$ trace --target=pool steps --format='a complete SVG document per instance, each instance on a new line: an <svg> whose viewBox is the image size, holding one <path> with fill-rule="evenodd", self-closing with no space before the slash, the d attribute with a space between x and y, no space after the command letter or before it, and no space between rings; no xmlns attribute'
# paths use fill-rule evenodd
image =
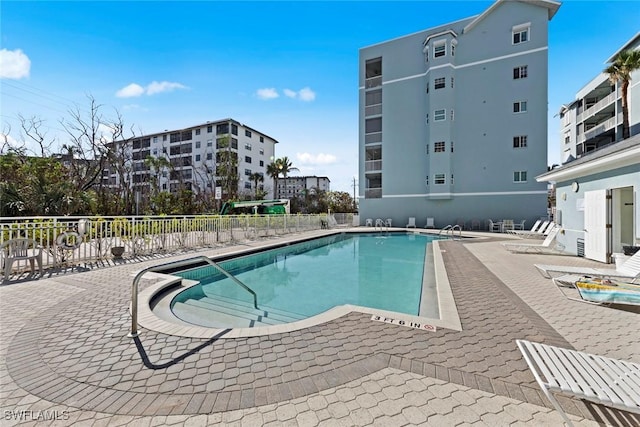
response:
<svg viewBox="0 0 640 427"><path fill-rule="evenodd" d="M288 323L303 319L303 316L281 310L277 310L266 307L256 310L251 303L220 296L214 298L206 297L199 299L190 299L184 302L174 304L173 309L175 314L184 321L205 326L218 328L239 327L255 327L275 325Z"/></svg>

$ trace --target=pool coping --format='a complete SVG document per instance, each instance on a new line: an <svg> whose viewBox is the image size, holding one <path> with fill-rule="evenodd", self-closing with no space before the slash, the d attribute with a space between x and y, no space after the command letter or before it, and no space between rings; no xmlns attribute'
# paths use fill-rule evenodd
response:
<svg viewBox="0 0 640 427"><path fill-rule="evenodd" d="M236 328L222 329L193 325L176 318L169 321L158 316L151 308L151 303L157 294L183 280L178 276L163 273L147 272L142 277L146 279L157 281L139 293L138 298L138 325L143 328L168 335L193 338L234 338L255 337L296 331L332 321L353 312L368 314L379 317L381 321L394 322L406 325L420 325L421 329L430 330L429 326L445 328L461 332L462 328L455 302L446 271L442 254L438 241L434 240L430 246L433 253L435 278L439 308L439 319L412 315L349 304L337 306L317 315L301 320L289 323L268 326L249 328ZM232 255L239 255L257 249L253 247L224 254L225 256ZM186 281L186 285L178 285L181 291L196 284L192 281ZM355 230L341 230L334 233L357 233L362 232ZM299 239L286 242L288 244L309 239ZM261 249L266 249L274 245L257 246Z"/></svg>

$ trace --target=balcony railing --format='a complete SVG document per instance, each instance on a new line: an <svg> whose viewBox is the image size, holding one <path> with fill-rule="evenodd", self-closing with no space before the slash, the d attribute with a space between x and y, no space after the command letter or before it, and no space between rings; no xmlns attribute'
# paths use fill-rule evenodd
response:
<svg viewBox="0 0 640 427"><path fill-rule="evenodd" d="M621 113L616 116L612 117L590 129L580 135L578 135L577 142L580 143L595 137L614 128L616 125L622 121L622 115Z"/></svg>
<svg viewBox="0 0 640 427"><path fill-rule="evenodd" d="M375 77L369 78L365 80L365 88L367 89L382 86L382 76L377 76Z"/></svg>
<svg viewBox="0 0 640 427"><path fill-rule="evenodd" d="M382 104L378 104L376 105L365 106L365 116L380 115L382 114Z"/></svg>
<svg viewBox="0 0 640 427"><path fill-rule="evenodd" d="M371 160L369 161L365 161L365 172L376 171L381 171L382 169L382 160Z"/></svg>
<svg viewBox="0 0 640 427"><path fill-rule="evenodd" d="M382 188L367 188L369 189L365 189L365 198L381 198L382 196Z"/></svg>
<svg viewBox="0 0 640 427"><path fill-rule="evenodd" d="M620 91L618 90L611 93L607 96L596 103L581 113L577 117L577 122L580 122L596 113L605 107L615 102L620 95Z"/></svg>
<svg viewBox="0 0 640 427"><path fill-rule="evenodd" d="M382 142L382 132L373 132L375 133L371 133L365 134L365 144Z"/></svg>

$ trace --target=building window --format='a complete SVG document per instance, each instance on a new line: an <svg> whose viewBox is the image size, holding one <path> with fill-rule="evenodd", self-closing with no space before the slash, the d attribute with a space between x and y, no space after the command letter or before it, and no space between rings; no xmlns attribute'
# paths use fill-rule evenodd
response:
<svg viewBox="0 0 640 427"><path fill-rule="evenodd" d="M426 144L426 154L429 155L429 144Z"/></svg>
<svg viewBox="0 0 640 427"><path fill-rule="evenodd" d="M238 126L234 124L232 124L231 127L231 133L234 135L238 135Z"/></svg>
<svg viewBox="0 0 640 427"><path fill-rule="evenodd" d="M512 28L512 41L514 45L526 42L529 40L529 36L530 24L522 24Z"/></svg>
<svg viewBox="0 0 640 427"><path fill-rule="evenodd" d="M439 78L436 78L434 82L434 89L440 89L445 88L446 84L446 79L443 77Z"/></svg>
<svg viewBox="0 0 640 427"><path fill-rule="evenodd" d="M250 138L252 135L251 131L247 130L245 130L245 136Z"/></svg>
<svg viewBox="0 0 640 427"><path fill-rule="evenodd" d="M264 137L262 136L260 136L260 142L263 143L264 141Z"/></svg>
<svg viewBox="0 0 640 427"><path fill-rule="evenodd" d="M425 184L428 188L429 184L429 178L428 174L425 178Z"/></svg>
<svg viewBox="0 0 640 427"><path fill-rule="evenodd" d="M439 185L445 184L445 174L436 174L434 177L434 184Z"/></svg>
<svg viewBox="0 0 640 427"><path fill-rule="evenodd" d="M451 185L454 185L454 176L455 175L451 174Z"/></svg>
<svg viewBox="0 0 640 427"><path fill-rule="evenodd" d="M228 123L223 123L225 124L218 124L216 127L216 133L217 135L224 134L228 134L229 132L229 127Z"/></svg>
<svg viewBox="0 0 640 427"><path fill-rule="evenodd" d="M212 160L212 153L207 153L206 156L206 160Z"/></svg>
<svg viewBox="0 0 640 427"><path fill-rule="evenodd" d="M564 140L565 144L571 143L570 142L570 137L571 136L567 135Z"/></svg>
<svg viewBox="0 0 640 427"><path fill-rule="evenodd" d="M245 162L248 163L252 163L252 161L251 157L247 156L245 156Z"/></svg>
<svg viewBox="0 0 640 427"><path fill-rule="evenodd" d="M259 161L259 166L263 167L264 165L264 161L262 160Z"/></svg>
<svg viewBox="0 0 640 427"><path fill-rule="evenodd" d="M250 176L252 173L251 169L245 169L244 172L245 176Z"/></svg>
<svg viewBox="0 0 640 427"><path fill-rule="evenodd" d="M527 180L527 172L525 171L514 171L514 182L526 182Z"/></svg>
<svg viewBox="0 0 640 427"><path fill-rule="evenodd" d="M211 140L207 140L207 147L212 147L213 141L214 140L209 139Z"/></svg>
<svg viewBox="0 0 640 427"><path fill-rule="evenodd" d="M262 155L264 155L264 149L260 148L259 150L259 154Z"/></svg>
<svg viewBox="0 0 640 427"><path fill-rule="evenodd" d="M195 157L195 161L197 162L201 160L201 156L200 154L196 154Z"/></svg>
<svg viewBox="0 0 640 427"><path fill-rule="evenodd" d="M426 124L429 124L429 115L427 112L426 117Z"/></svg>
<svg viewBox="0 0 640 427"><path fill-rule="evenodd" d="M245 150L250 151L252 150L252 148L251 144L247 143L245 143Z"/></svg>
<svg viewBox="0 0 640 427"><path fill-rule="evenodd" d="M212 133L212 125L208 125L210 126L207 126L207 133Z"/></svg>
<svg viewBox="0 0 640 427"><path fill-rule="evenodd" d="M451 77L451 88L454 88L454 77Z"/></svg>
<svg viewBox="0 0 640 427"><path fill-rule="evenodd" d="M450 144L450 148L451 146L450 150L453 154L454 150L454 144L453 140Z"/></svg>
<svg viewBox="0 0 640 427"><path fill-rule="evenodd" d="M434 152L445 152L445 142L435 142L434 145Z"/></svg>
<svg viewBox="0 0 640 427"><path fill-rule="evenodd" d="M458 44L454 41L452 41L451 46L451 56L455 56L455 52L456 44Z"/></svg>
<svg viewBox="0 0 640 427"><path fill-rule="evenodd" d="M196 129L195 131L195 135L200 135L201 131L200 129Z"/></svg>
<svg viewBox="0 0 640 427"><path fill-rule="evenodd" d="M527 147L527 138L526 134L521 136L514 136L513 139L513 148L523 148Z"/></svg>
<svg viewBox="0 0 640 427"><path fill-rule="evenodd" d="M441 109L439 110L435 110L434 113L434 120L437 121L441 121L446 120L446 111L445 109Z"/></svg>
<svg viewBox="0 0 640 427"><path fill-rule="evenodd" d="M453 121L454 119L454 111L455 110L451 109L450 114L450 120Z"/></svg>
<svg viewBox="0 0 640 427"><path fill-rule="evenodd" d="M522 79L527 77L528 75L528 68L525 64L525 66L521 66L513 68L513 79Z"/></svg>
<svg viewBox="0 0 640 427"><path fill-rule="evenodd" d="M248 181L244 183L244 188L247 189L251 189L252 187L252 185L250 181Z"/></svg>
<svg viewBox="0 0 640 427"><path fill-rule="evenodd" d="M153 142L154 144L158 142L158 137L156 136L153 137Z"/></svg>
<svg viewBox="0 0 640 427"><path fill-rule="evenodd" d="M429 83L427 80L426 88L426 92L428 95L429 91Z"/></svg>
<svg viewBox="0 0 640 427"><path fill-rule="evenodd" d="M527 111L527 102L525 101L520 101L518 102L514 102L513 105L513 112L516 113L523 113Z"/></svg>
<svg viewBox="0 0 640 427"><path fill-rule="evenodd" d="M437 45L434 45L434 58L441 57L446 55L446 45L444 41Z"/></svg>
<svg viewBox="0 0 640 427"><path fill-rule="evenodd" d="M167 141L167 135L163 135L163 141Z"/></svg>
<svg viewBox="0 0 640 427"><path fill-rule="evenodd" d="M198 149L201 147L201 143L200 141L196 141L195 144L195 148Z"/></svg>

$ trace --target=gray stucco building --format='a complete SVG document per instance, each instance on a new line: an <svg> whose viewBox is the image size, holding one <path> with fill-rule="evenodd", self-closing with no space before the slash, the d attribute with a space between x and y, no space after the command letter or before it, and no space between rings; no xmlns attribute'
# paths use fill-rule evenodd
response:
<svg viewBox="0 0 640 427"><path fill-rule="evenodd" d="M535 177L547 170L547 137L548 23L561 5L552 1L508 1L498 0L482 14L360 49L359 58L359 138L360 218L362 223L368 218L391 218L396 225L406 224L409 217L415 217L418 226L424 226L428 217L433 217L437 228L463 221L469 226L472 222L484 226L487 219L526 219L529 225L536 219L547 215L547 184L536 182Z"/></svg>

